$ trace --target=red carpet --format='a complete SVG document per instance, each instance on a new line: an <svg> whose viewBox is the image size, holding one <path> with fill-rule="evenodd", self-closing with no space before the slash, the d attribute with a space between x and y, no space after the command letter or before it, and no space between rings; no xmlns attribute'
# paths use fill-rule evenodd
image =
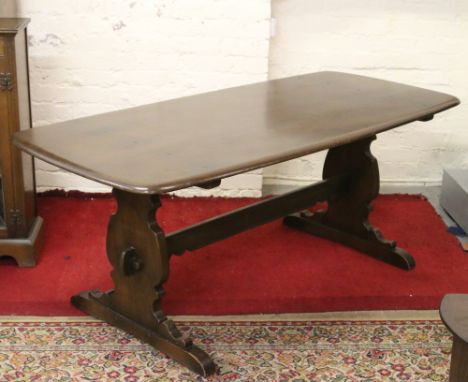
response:
<svg viewBox="0 0 468 382"><path fill-rule="evenodd" d="M463 252L428 202L416 196L391 195L378 197L370 220L383 231L387 238L394 239L415 257L417 265L414 271L404 271L382 263L345 247L287 228L277 221L180 257L173 257L170 280L166 285L165 309L168 314L221 314L393 309L436 309L444 293L468 293L468 255ZM106 226L109 215L114 210L114 201L108 198L90 200L46 196L39 198L39 213L45 220L45 244L38 266L32 269L21 269L6 261L0 262L0 314L63 315L81 314L69 304L69 296L87 289L109 289L112 285L108 274L110 270L104 250ZM252 202L247 199L175 199L165 198L158 214L159 223L167 232Z"/></svg>

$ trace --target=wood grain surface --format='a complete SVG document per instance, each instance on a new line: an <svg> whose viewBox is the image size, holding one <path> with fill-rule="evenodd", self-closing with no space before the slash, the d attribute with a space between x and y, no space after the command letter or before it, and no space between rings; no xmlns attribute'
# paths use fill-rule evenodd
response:
<svg viewBox="0 0 468 382"><path fill-rule="evenodd" d="M212 92L64 122L17 133L13 141L25 151L45 161L82 176L123 190L139 193L162 193L212 181L358 140L416 120L428 120L434 114L457 105L459 101L453 96L406 85L360 76L334 72L320 72Z"/></svg>

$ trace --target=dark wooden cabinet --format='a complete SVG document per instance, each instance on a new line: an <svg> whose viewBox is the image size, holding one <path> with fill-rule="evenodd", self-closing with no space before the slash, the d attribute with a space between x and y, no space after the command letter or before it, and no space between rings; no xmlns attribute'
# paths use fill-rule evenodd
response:
<svg viewBox="0 0 468 382"><path fill-rule="evenodd" d="M11 136L17 131L32 128L31 117L27 44L27 29L28 19L8 18L0 18L0 256L9 256L15 259L19 266L34 266L41 246L41 235L42 219L36 215L34 163L30 156L21 153L11 142Z"/></svg>

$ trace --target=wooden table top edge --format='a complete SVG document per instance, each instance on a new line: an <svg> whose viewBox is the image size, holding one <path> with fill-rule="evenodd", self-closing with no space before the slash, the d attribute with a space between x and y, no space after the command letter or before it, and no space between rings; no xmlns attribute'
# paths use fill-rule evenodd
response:
<svg viewBox="0 0 468 382"><path fill-rule="evenodd" d="M341 137L342 139L333 145L328 145L324 142L318 146L311 145L310 148L292 152L279 157L261 159L249 165L237 166L221 173L209 174L203 177L197 179L183 180L174 184L164 184L158 183L146 186L129 184L112 179L105 179L103 176L99 177L95 170L85 168L56 157L53 153L43 151L39 148L26 144L21 140L21 136L16 133L13 137L13 143L20 149L36 158L75 174L90 180L104 184L108 186L135 193L144 194L158 194L170 192L194 186L204 183L221 179L276 164L299 157L315 153L330 148L351 142L354 140L377 134L399 126L405 125L419 120L424 117L436 114L454 107L460 104L460 100L455 97L452 100L429 109L423 110L415 116L413 115L409 118L400 120L398 124L392 122L388 122L380 126L376 126L371 130L365 127L361 130L366 130L366 134L362 135L355 131Z"/></svg>
<svg viewBox="0 0 468 382"><path fill-rule="evenodd" d="M45 149L29 141L32 131L17 132L12 139L14 144L23 151L50 164L93 181L126 191L141 194L157 194L169 192L218 180L314 153L362 139L411 122L428 120L435 114L456 106L460 103L460 99L448 94L408 85L400 84L443 96L444 102L440 102L419 110L408 112L395 118L369 125L318 141L314 141L282 152L251 159L243 162L232 163L224 167L210 169L190 177L186 175L178 179L172 179L167 182L157 179L137 184L128 182L110 174L101 173L97 170L68 159L54 153L51 147ZM202 93L160 102L128 108L118 111L127 111L157 104L164 104L184 99L242 88L290 79L298 79L314 74L321 74L346 75L385 82L399 85L395 82L358 75L332 71L323 71L273 80L265 81ZM64 123L111 114L115 111L84 117L73 120L56 123L44 127L45 129L59 126Z"/></svg>

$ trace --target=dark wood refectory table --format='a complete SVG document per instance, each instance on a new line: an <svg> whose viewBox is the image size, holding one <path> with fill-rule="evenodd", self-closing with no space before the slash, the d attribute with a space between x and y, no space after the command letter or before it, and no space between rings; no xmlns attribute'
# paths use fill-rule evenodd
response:
<svg viewBox="0 0 468 382"><path fill-rule="evenodd" d="M199 248L283 216L288 226L345 244L383 261L404 269L416 266L412 256L386 239L368 223L370 204L379 192L379 174L377 162L370 152L370 145L376 134L414 121L429 121L437 113L457 105L459 101L453 96L406 85L338 72L321 72L223 90L79 119L16 133L13 143L29 154L81 176L112 186L118 206L117 212L109 220L107 240L107 255L113 267L112 278L116 288L110 292L88 291L72 297L72 303L84 311L140 338L202 376L214 372L214 363L208 355L181 334L173 322L166 317L161 307L164 284L168 278L170 257ZM192 186L208 188L217 186L223 178L319 151L329 149L324 166L323 181L222 215L166 235L156 223L155 213L160 206L159 194ZM312 214L303 211L324 199L329 202L327 210Z"/></svg>

